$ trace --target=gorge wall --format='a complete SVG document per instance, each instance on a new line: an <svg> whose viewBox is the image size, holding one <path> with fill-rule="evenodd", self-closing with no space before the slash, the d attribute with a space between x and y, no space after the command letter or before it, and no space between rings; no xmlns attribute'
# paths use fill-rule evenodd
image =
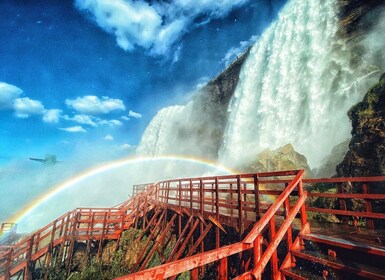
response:
<svg viewBox="0 0 385 280"><path fill-rule="evenodd" d="M363 100L350 109L349 116L352 122L352 138L349 144L349 150L341 163L337 167L337 174L340 176L376 176L385 175L385 74L383 74L379 82L368 91Z"/></svg>
<svg viewBox="0 0 385 280"><path fill-rule="evenodd" d="M267 149L274 150L289 144L299 153L306 156L312 168L319 166L324 158L332 151L333 147L350 138L350 124L347 113L351 106L360 101L369 87L377 80L385 64L382 48L385 42L371 43L370 38L375 36L382 18L379 1L352 0L348 1L336 0L315 1L311 0L290 0L281 12L276 22L272 23L261 36L259 41L222 73L198 92L190 103L185 106L174 106L162 109L150 123L143 135L136 153L153 156L168 154L191 155L197 157L216 159L228 166L244 169L253 164L257 156ZM340 162L336 160L328 162Z"/></svg>

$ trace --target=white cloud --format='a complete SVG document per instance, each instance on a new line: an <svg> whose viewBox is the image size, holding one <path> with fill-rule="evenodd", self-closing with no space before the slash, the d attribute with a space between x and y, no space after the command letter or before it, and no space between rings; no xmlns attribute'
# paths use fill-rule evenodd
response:
<svg viewBox="0 0 385 280"><path fill-rule="evenodd" d="M114 137L109 134L107 134L104 138L104 140L109 141L113 141L114 139Z"/></svg>
<svg viewBox="0 0 385 280"><path fill-rule="evenodd" d="M15 99L19 97L23 91L19 88L13 85L5 83L6 82L0 82L0 109L8 108L12 108L12 105Z"/></svg>
<svg viewBox="0 0 385 280"><path fill-rule="evenodd" d="M97 123L93 120L97 118L87 115L76 115L72 117L72 118L67 115L65 115L64 118L65 120L74 121L80 124L86 124L95 127L97 126Z"/></svg>
<svg viewBox="0 0 385 280"><path fill-rule="evenodd" d="M242 41L240 42L238 47L233 47L229 49L225 56L222 60L225 64L227 66L233 61L241 54L246 50L246 48L252 45L258 40L259 36L255 35L253 35L246 41Z"/></svg>
<svg viewBox="0 0 385 280"><path fill-rule="evenodd" d="M101 125L117 126L121 126L122 124L122 122L118 120L112 119L114 120L102 120L97 123Z"/></svg>
<svg viewBox="0 0 385 280"><path fill-rule="evenodd" d="M130 118L126 116L121 116L121 120L122 118L125 122L126 121L130 120Z"/></svg>
<svg viewBox="0 0 385 280"><path fill-rule="evenodd" d="M62 112L62 110L58 109L50 109L45 111L43 117L43 121L47 123L58 123L60 118L60 116Z"/></svg>
<svg viewBox="0 0 385 280"><path fill-rule="evenodd" d="M14 100L14 108L16 116L22 118L27 118L31 115L40 115L44 113L45 111L44 107L40 101L31 99L27 97L23 97L25 98L18 98Z"/></svg>
<svg viewBox="0 0 385 280"><path fill-rule="evenodd" d="M118 110L124 110L125 106L122 100L110 98L105 96L100 99L96 96L87 95L89 96L78 97L72 100L68 99L65 101L68 106L71 107L77 111L84 114L106 114Z"/></svg>
<svg viewBox="0 0 385 280"><path fill-rule="evenodd" d="M134 149L135 147L129 144L125 143L126 144L122 144L120 147L121 150L126 150L126 151Z"/></svg>
<svg viewBox="0 0 385 280"><path fill-rule="evenodd" d="M135 112L131 110L130 109L128 115L129 117L138 118L136 119L142 118L142 115L139 113Z"/></svg>
<svg viewBox="0 0 385 280"><path fill-rule="evenodd" d="M193 0L153 1L151 4L144 0L75 0L75 4L78 9L92 14L96 22L101 28L107 32L115 35L117 43L120 47L127 51L132 51L137 46L142 47L148 50L150 55L157 56L161 56L168 55L171 47L176 44L181 37L190 30L198 26L206 24L212 20L224 17L233 9L249 1L250 0ZM174 56L174 60L178 58Z"/></svg>
<svg viewBox="0 0 385 280"><path fill-rule="evenodd" d="M72 126L74 127L60 128L59 129L67 132L76 133L80 132L85 133L86 131L83 127L79 126Z"/></svg>

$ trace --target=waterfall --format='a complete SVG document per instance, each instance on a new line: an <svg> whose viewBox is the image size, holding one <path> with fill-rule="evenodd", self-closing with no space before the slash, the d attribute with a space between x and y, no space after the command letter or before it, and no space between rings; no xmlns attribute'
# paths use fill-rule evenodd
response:
<svg viewBox="0 0 385 280"><path fill-rule="evenodd" d="M258 153L268 148L273 149L289 143L299 152L306 156L311 167L317 166L325 156L329 154L333 147L349 137L350 125L347 112L351 106L361 100L372 80L368 79L373 73L365 63L355 68L351 66L353 55L348 45L337 36L338 24L338 4L336 0L291 0L282 10L277 21L270 26L253 47L240 75L240 79L229 107L229 120L222 147L219 154L220 162L230 166L238 166L252 161Z"/></svg>
<svg viewBox="0 0 385 280"><path fill-rule="evenodd" d="M268 148L273 149L290 143L300 153L306 156L311 167L317 167L325 156L329 154L333 147L349 138L351 126L347 114L350 107L360 101L370 85L374 84L379 74L379 70L363 59L369 60L367 54L361 56L355 52L352 45L338 35L339 22L338 15L338 0L289 0L279 15L277 20L268 27L252 48L249 55L242 68L238 83L228 108L227 116L222 130L215 127L213 136L203 131L202 127L218 124L218 118L210 122L210 113L195 108L203 108L203 102L197 106L193 104L200 98L194 100L185 106L176 106L163 109L156 115L147 128L137 149L137 153L155 156L165 154L178 154L217 158L225 165L231 167L238 167L252 162L260 152Z"/></svg>
<svg viewBox="0 0 385 280"><path fill-rule="evenodd" d="M142 136L141 142L137 149L137 153L141 155L154 156L165 154L180 154L180 145L174 141L175 137L173 137L175 130L179 123L183 121L183 117L185 114L186 106L172 106L161 109L150 123Z"/></svg>

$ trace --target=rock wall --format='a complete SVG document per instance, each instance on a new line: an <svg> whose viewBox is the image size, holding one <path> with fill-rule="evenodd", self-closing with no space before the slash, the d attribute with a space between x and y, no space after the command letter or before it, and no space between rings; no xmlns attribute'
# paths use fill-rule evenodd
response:
<svg viewBox="0 0 385 280"><path fill-rule="evenodd" d="M369 30L375 23L379 15L378 10L375 9L380 6L385 4L384 1L378 0L339 0L340 5L340 9L339 13L340 17L340 28L339 32L341 36L350 39L357 39L363 34ZM370 18L366 17L371 12Z"/></svg>
<svg viewBox="0 0 385 280"><path fill-rule="evenodd" d="M260 172L275 171L290 170L305 169L305 177L312 177L312 172L307 162L306 157L295 151L291 143L284 146L274 150L266 150L259 154L258 155L256 161L252 165L247 168L242 169L242 171L247 172Z"/></svg>
<svg viewBox="0 0 385 280"><path fill-rule="evenodd" d="M249 48L225 70L200 90L193 100L191 111L193 112L194 120L189 124L193 127L179 127L178 136L183 138L190 133L193 132L194 136L200 139L199 143L202 147L202 151L207 151L206 158L216 159L218 155L218 151L222 142L224 132L226 128L228 117L227 111L230 100L233 95L239 79L239 74L243 64L247 58L250 48Z"/></svg>
<svg viewBox="0 0 385 280"><path fill-rule="evenodd" d="M364 176L385 175L385 74L383 74L380 79L379 83L372 87L364 97L363 101L352 107L348 113L349 117L352 122L352 138L349 144L349 150L344 159L337 167L337 174L340 176Z"/></svg>

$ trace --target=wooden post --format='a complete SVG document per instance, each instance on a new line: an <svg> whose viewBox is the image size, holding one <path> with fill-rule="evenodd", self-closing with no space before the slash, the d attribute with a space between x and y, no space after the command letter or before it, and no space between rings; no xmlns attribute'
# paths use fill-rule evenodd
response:
<svg viewBox="0 0 385 280"><path fill-rule="evenodd" d="M219 198L218 181L218 177L216 177L215 180L215 206L216 216L216 220L219 221ZM216 227L216 248L219 248L220 246L220 231L219 227Z"/></svg>
<svg viewBox="0 0 385 280"><path fill-rule="evenodd" d="M197 268L195 268L191 270L190 273L190 279L193 280L198 280L199 278L199 269Z"/></svg>
<svg viewBox="0 0 385 280"><path fill-rule="evenodd" d="M200 207L200 213L203 218L204 212L204 188L202 179L199 179L199 189ZM204 231L204 225L203 221L200 221L200 234L202 235ZM204 246L204 242L201 242L200 247L200 252L203 253L204 253L205 249ZM205 267L201 265L200 270L201 276L202 274L203 276Z"/></svg>
<svg viewBox="0 0 385 280"><path fill-rule="evenodd" d="M255 204L255 208L256 220L257 222L260 218L260 204L259 187L259 182L258 175L254 175L254 190Z"/></svg>
<svg viewBox="0 0 385 280"><path fill-rule="evenodd" d="M292 237L292 230L291 226L290 226L287 231L287 239L288 251L289 253L292 247L293 242ZM290 212L290 204L289 197L287 197L284 203L285 211L285 219L287 218Z"/></svg>
<svg viewBox="0 0 385 280"><path fill-rule="evenodd" d="M240 235L241 236L242 236L244 231L243 222L243 208L242 195L241 184L240 175L237 175L237 185L238 203L238 224Z"/></svg>
<svg viewBox="0 0 385 280"><path fill-rule="evenodd" d="M179 211L181 212L182 195L182 184L180 179L179 181ZM178 215L178 234L180 235L182 231L182 216L180 215Z"/></svg>
<svg viewBox="0 0 385 280"><path fill-rule="evenodd" d="M253 250L254 264L254 268L255 268L259 261L262 255L262 235L258 235L255 239L253 243Z"/></svg>
<svg viewBox="0 0 385 280"><path fill-rule="evenodd" d="M71 267L71 264L74 247L76 230L78 225L78 221L80 216L80 213L76 212L74 218L72 231L70 237L70 241L69 248L67 252L67 264L66 262L67 268L67 275L69 275Z"/></svg>
<svg viewBox="0 0 385 280"><path fill-rule="evenodd" d="M338 199L339 203L340 210L342 210L346 211L347 210L346 201L345 199L340 199L342 198ZM342 185L342 183L338 184L338 193L341 194L345 193L344 189ZM348 218L344 216L343 215L342 220L343 224L348 224Z"/></svg>
<svg viewBox="0 0 385 280"><path fill-rule="evenodd" d="M13 250L15 249L11 248L7 255L6 266L5 265L4 278L6 280L10 280L11 274L10 276L10 271L12 260Z"/></svg>
<svg viewBox="0 0 385 280"><path fill-rule="evenodd" d="M219 262L217 278L219 280L227 280L228 278L228 261L227 257L220 259Z"/></svg>
<svg viewBox="0 0 385 280"><path fill-rule="evenodd" d="M279 273L278 260L277 250L275 250L271 258L271 265L272 279L279 279L280 271ZM275 224L275 216L273 216L269 222L269 240L271 244L274 241L276 233Z"/></svg>
<svg viewBox="0 0 385 280"><path fill-rule="evenodd" d="M24 272L24 279L27 280L32 280L32 271L34 270L32 260L32 254L34 243L35 235L32 235L28 241L28 248L26 254L26 266Z"/></svg>
<svg viewBox="0 0 385 280"><path fill-rule="evenodd" d="M369 199L365 199L365 205L367 214L368 213L372 213L372 204L370 200ZM366 225L368 229L374 230L375 228L373 219L367 218L366 221ZM364 194L368 194L369 192L368 186L365 182L363 185L363 192Z"/></svg>
<svg viewBox="0 0 385 280"><path fill-rule="evenodd" d="M302 228L307 222L307 216L306 211L305 204L303 204L300 210L300 215ZM299 198L303 196L304 190L303 191L303 186L302 177L298 183L298 196Z"/></svg>

